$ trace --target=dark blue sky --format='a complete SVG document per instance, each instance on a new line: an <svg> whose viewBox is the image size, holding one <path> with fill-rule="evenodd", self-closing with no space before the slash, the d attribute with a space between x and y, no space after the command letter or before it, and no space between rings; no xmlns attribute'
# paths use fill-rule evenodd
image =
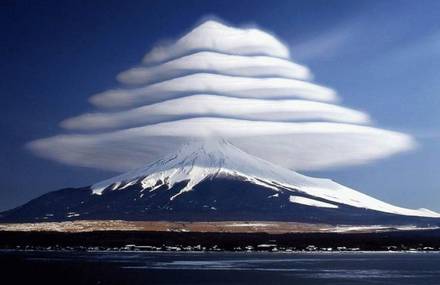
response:
<svg viewBox="0 0 440 285"><path fill-rule="evenodd" d="M3 117L0 122L0 210L14 207L48 191L71 186L83 186L113 175L113 173L63 165L37 158L24 149L24 144L32 140L60 133L58 123L62 120L92 109L87 100L91 95L116 86L115 74L140 62L144 53L160 39L177 37L192 27L204 17L214 15L233 25L255 24L276 34L290 47L293 59L310 67L315 76L315 81L336 89L343 100L343 105L362 110L370 114L377 126L405 132L414 136L419 144L416 150L368 165L306 174L329 177L341 183L395 204L416 208L423 207L440 210L440 90L440 1L221 1L0 1L0 58L0 94Z"/></svg>

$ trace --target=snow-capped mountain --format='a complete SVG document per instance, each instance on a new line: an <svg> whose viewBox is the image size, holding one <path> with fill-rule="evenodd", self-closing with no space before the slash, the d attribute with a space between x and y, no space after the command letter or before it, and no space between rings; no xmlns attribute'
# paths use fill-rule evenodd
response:
<svg viewBox="0 0 440 285"><path fill-rule="evenodd" d="M8 221L18 220L58 220L81 219L188 220L277 220L355 224L400 224L404 223L421 224L440 224L440 214L426 209L413 210L391 205L327 179L308 177L248 154L225 140L211 140L195 141L185 145L174 153L143 167L103 181L86 188L74 189L64 189L46 194L22 206L4 213L0 219Z"/></svg>
<svg viewBox="0 0 440 285"><path fill-rule="evenodd" d="M303 204L318 207L339 208L330 202L395 214L413 216L440 217L440 214L426 209L415 210L398 207L381 201L332 181L333 180L308 177L250 155L224 140L217 141L213 140L184 145L179 151L144 167L92 185L93 193L100 195L106 188L113 191L122 190L133 184L140 183L144 191L154 191L160 187L164 186L168 189L172 189L179 182L189 181L186 185L169 199L173 200L184 194L206 179L212 179L219 175L226 176L239 177L250 183L273 189L275 196L280 188L293 191L288 199L293 203ZM301 198L296 194L304 194L326 200L326 203L310 199Z"/></svg>

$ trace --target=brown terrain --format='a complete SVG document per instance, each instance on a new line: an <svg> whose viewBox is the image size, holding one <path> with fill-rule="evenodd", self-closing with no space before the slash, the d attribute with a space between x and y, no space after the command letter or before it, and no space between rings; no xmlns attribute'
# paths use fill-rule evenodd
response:
<svg viewBox="0 0 440 285"><path fill-rule="evenodd" d="M111 231L130 231L153 232L184 232L229 233L267 233L272 234L295 233L345 232L361 233L370 232L380 232L392 230L412 230L416 228L412 227L395 227L373 226L337 226L322 224L312 224L289 222L274 222L250 221L246 222L240 221L208 222L178 222L156 221L134 221L112 220L90 221L92 220L80 220L78 221L54 222L28 223L20 223L0 224L0 231L33 232L68 232L73 233L78 232Z"/></svg>

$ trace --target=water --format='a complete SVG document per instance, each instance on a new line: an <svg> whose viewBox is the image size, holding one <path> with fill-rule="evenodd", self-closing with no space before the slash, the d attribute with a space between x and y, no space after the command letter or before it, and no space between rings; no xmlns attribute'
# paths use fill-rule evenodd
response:
<svg viewBox="0 0 440 285"><path fill-rule="evenodd" d="M327 284L409 284L440 285L440 253L243 253L219 253L129 252L32 252L3 251L0 254L0 267L2 284L129 284L297 284L310 284L314 285Z"/></svg>

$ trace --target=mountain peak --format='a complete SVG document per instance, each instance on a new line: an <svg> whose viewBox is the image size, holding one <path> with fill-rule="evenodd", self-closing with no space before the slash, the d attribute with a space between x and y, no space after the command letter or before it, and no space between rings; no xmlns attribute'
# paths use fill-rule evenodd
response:
<svg viewBox="0 0 440 285"><path fill-rule="evenodd" d="M0 220L9 221L57 221L81 219L89 220L112 219L120 220L193 221L230 220L239 221L265 221L270 220L299 222L364 225L416 225L425 226L440 225L440 214L424 209L415 210L394 206L327 179L308 177L286 168L281 167L249 154L225 139L209 139L191 141L160 159L134 170L84 188L70 188L52 192L35 199L22 206L0 214Z"/></svg>
<svg viewBox="0 0 440 285"><path fill-rule="evenodd" d="M412 216L440 217L440 214L422 209L418 210L406 209L389 204L327 179L308 177L288 169L278 166L242 151L225 139L211 139L192 141L184 145L175 152L143 167L92 185L93 194L100 195L105 191L119 191L138 183L143 190L154 191L164 186L168 189L181 182L187 183L178 193L172 196L170 200L176 199L195 188L202 181L220 176L236 177L256 185L274 190L274 196L280 189L292 191L292 195L298 193L319 199L311 204L320 205L320 201L335 206L339 204L389 213ZM296 199L294 195L290 202L295 203L302 203L303 199ZM306 203L312 203L309 198Z"/></svg>
<svg viewBox="0 0 440 285"><path fill-rule="evenodd" d="M249 159L257 159L240 150L224 139L208 139L192 141L184 144L177 151L143 167L92 185L93 194L100 194L111 186L111 190L123 189L127 186L140 181L143 188L150 188L155 189L167 183L168 189L172 188L176 183L188 180L189 182L178 194L172 197L172 199L185 192L190 190L196 185L205 179L220 174L236 174L238 169L245 167L245 163L250 163Z"/></svg>

